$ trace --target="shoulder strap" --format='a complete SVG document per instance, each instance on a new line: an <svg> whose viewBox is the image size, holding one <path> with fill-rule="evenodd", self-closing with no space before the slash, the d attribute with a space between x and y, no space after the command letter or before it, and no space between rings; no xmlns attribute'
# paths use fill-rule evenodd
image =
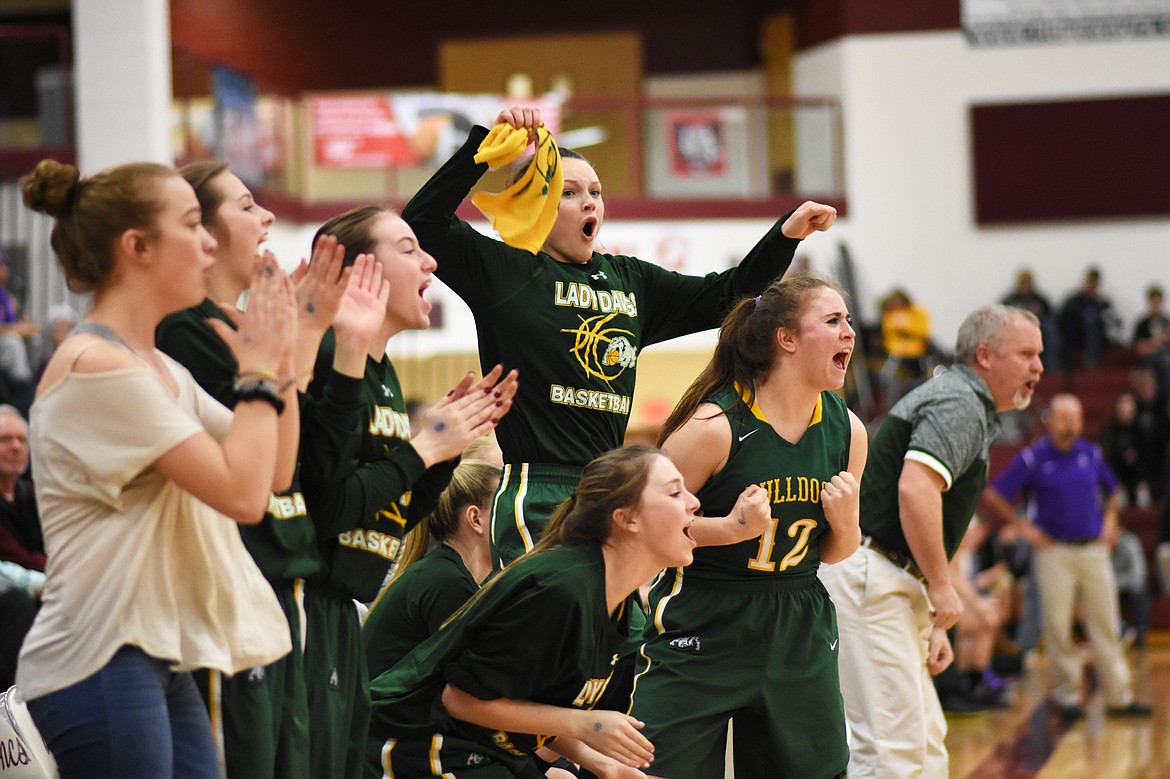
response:
<svg viewBox="0 0 1170 779"><path fill-rule="evenodd" d="M82 334L86 333L95 335L106 340L117 344L133 352L133 351L114 331L102 324L90 321L81 321L74 326L68 335Z"/></svg>
<svg viewBox="0 0 1170 779"><path fill-rule="evenodd" d="M145 360L111 329L99 323L88 321L81 321L71 329L69 336L77 334L89 334L97 336L103 340L121 347L127 351L136 359L149 367ZM81 346L72 357L69 369L71 373L77 361L87 350L100 341L92 341Z"/></svg>

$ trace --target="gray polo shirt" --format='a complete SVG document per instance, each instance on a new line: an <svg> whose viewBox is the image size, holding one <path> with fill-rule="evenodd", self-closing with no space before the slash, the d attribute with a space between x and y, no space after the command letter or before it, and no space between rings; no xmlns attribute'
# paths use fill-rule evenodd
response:
<svg viewBox="0 0 1170 779"><path fill-rule="evenodd" d="M941 474L945 484L943 495L943 538L948 559L954 555L965 532L987 479L989 449L999 430L998 413L985 382L966 365L956 365L942 375L914 389L895 404L883 422L871 445L860 496L860 524L862 533L871 536L887 549L912 556L901 526L898 499L898 482L905 460L914 460Z"/></svg>

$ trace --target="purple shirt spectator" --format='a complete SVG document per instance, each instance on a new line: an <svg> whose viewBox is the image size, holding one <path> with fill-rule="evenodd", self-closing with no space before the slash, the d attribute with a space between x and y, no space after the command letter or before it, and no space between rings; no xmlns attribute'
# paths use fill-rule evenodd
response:
<svg viewBox="0 0 1170 779"><path fill-rule="evenodd" d="M9 324L17 322L20 318L14 302L4 285L6 284L8 278L7 257L6 252L0 249L0 276L2 276L2 280L0 280L0 323Z"/></svg>
<svg viewBox="0 0 1170 779"><path fill-rule="evenodd" d="M1027 491L1029 517L1033 523L1056 541L1076 543L1097 540L1103 529L1103 496L1111 495L1117 488L1118 483L1097 444L1078 438L1069 451L1059 450L1047 437L1021 452L994 481L993 488L1010 501Z"/></svg>

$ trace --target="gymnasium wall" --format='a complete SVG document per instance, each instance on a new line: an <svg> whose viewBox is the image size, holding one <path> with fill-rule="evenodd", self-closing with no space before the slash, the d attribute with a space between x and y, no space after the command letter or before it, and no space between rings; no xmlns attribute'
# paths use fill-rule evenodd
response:
<svg viewBox="0 0 1170 779"><path fill-rule="evenodd" d="M1102 268L1104 289L1125 319L1127 334L1144 306L1144 287L1153 280L1170 286L1170 216L1108 217L1025 222L982 227L976 223L970 108L974 105L1170 95L1170 38L1110 43L1089 43L972 49L957 31L853 36L799 53L795 69L795 91L799 94L836 96L843 102L849 218L835 229L835 238L847 241L858 270L861 314L874 317L874 300L897 284L904 286L933 312L940 343L952 343L962 317L976 305L999 298L1010 285L1016 269L1027 264L1035 270L1038 289L1060 300L1077 286L1084 268L1094 263ZM1091 170L1097 155L1090 147L1082 152L1085 169ZM1083 186L1091 188L1094 181L1088 175Z"/></svg>

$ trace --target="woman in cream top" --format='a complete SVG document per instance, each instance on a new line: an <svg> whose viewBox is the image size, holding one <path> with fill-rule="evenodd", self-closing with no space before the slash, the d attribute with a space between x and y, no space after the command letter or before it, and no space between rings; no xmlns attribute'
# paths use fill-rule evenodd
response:
<svg viewBox="0 0 1170 779"><path fill-rule="evenodd" d="M269 258L257 265L247 313L237 316L239 328L216 327L241 365L234 414L204 393L186 370L154 348L154 330L163 316L202 301L215 242L202 226L195 192L174 170L147 162L122 165L83 179L75 167L46 160L21 181L26 206L56 218L51 242L72 290L95 293L92 311L58 349L44 372L31 415L31 446L48 561L43 606L24 644L17 679L34 721L56 759L61 777L218 777L209 720L187 668L203 666L231 673L275 660L290 650L289 629L275 596L243 546L236 523L256 523L263 517L270 493L291 481L299 425L292 371L296 308L290 283Z"/></svg>

